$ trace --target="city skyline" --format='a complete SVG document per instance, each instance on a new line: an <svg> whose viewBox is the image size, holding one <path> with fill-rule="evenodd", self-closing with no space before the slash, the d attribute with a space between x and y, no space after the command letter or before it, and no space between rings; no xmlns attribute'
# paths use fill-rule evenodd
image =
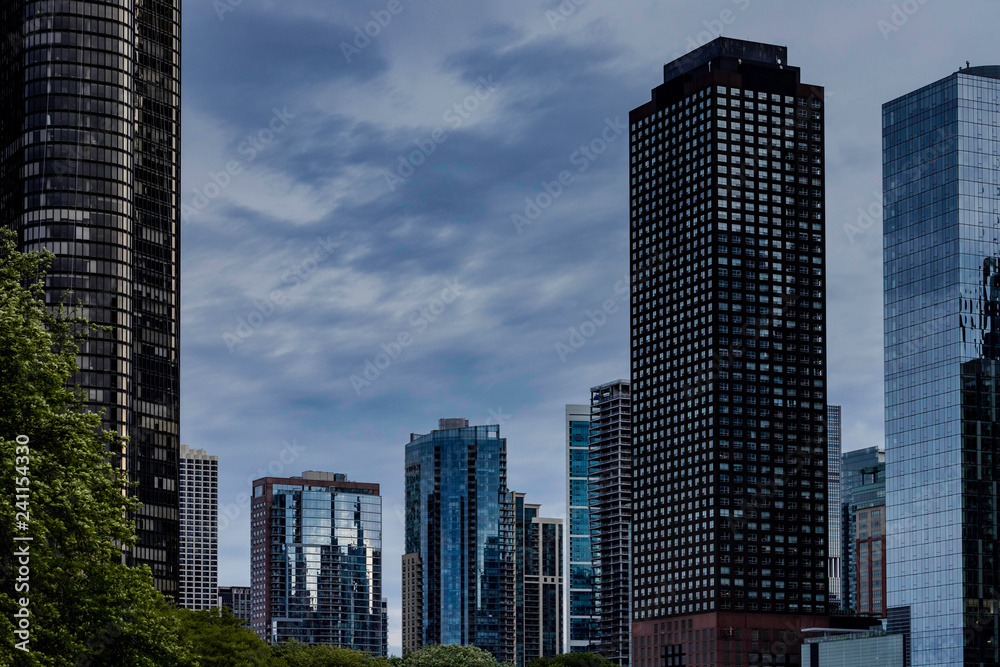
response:
<svg viewBox="0 0 1000 667"><path fill-rule="evenodd" d="M586 400L580 389L628 373L628 294L617 289L627 270L627 142L614 123L648 96L649 73L719 32L787 46L796 64L826 86L828 97L829 402L844 404L844 451L882 443L881 417L880 104L965 65L995 62L982 18L997 10L983 3L948 9L927 5L894 19L892 8L853 3L821 9L823 21L799 7L774 8L762 2L723 2L712 5L609 7L587 2L570 11L521 3L487 8L443 7L462 30L443 31L437 13L409 3L361 47L354 31L374 20L368 10L336 15L319 3L300 3L294 9L226 3L185 12L185 59L205 64L185 77L186 145L182 203L195 213L185 218L183 442L220 454L220 583L246 584L247 481L271 464L287 474L306 468L336 470L384 484L387 563L402 552L401 528L402 478L399 445L411 430L429 430L440 415L464 414L476 423L500 423L510 444L510 482L557 515L566 488L548 479L563 467L563 405ZM391 647L399 648L399 573L387 567L385 595L390 599ZM265 35L266 64L248 71L246 49L256 34ZM518 228L511 215L534 219ZM370 201L351 193L373 191Z"/></svg>

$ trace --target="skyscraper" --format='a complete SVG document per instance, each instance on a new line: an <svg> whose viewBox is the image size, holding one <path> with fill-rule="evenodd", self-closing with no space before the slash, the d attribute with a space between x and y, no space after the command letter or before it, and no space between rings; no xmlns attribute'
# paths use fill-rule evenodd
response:
<svg viewBox="0 0 1000 667"><path fill-rule="evenodd" d="M517 667L524 667L534 659L552 657L563 652L564 587L563 574L563 520L540 517L540 505L525 502L525 493L512 492L511 497L514 507L515 535L516 657L514 663Z"/></svg>
<svg viewBox="0 0 1000 667"><path fill-rule="evenodd" d="M566 405L567 471L567 506L568 536L567 559L568 637L567 650L589 652L594 650L597 640L598 620L595 605L595 575L592 556L589 494L591 484L590 467L590 428L591 410L589 405Z"/></svg>
<svg viewBox="0 0 1000 667"><path fill-rule="evenodd" d="M232 612L234 616L242 620L248 627L252 619L252 590L250 587L238 586L222 586L218 588L218 607L226 607Z"/></svg>
<svg viewBox="0 0 1000 667"><path fill-rule="evenodd" d="M177 595L179 538L178 489L179 420L180 78L180 0L108 0L97 2L45 2L6 0L0 8L0 89L0 142L0 225L15 230L23 251L49 250L56 255L46 279L47 302L54 305L67 289L82 316L111 330L94 332L79 352L80 371L71 381L85 390L91 410L105 410L104 426L130 438L122 464L136 486L129 488L143 504L134 516L139 543L127 555L128 563L150 565L159 590Z"/></svg>
<svg viewBox="0 0 1000 667"><path fill-rule="evenodd" d="M209 455L205 450L191 449L185 445L181 445L179 464L181 532L180 581L178 605L193 610L209 609L218 605L218 457Z"/></svg>
<svg viewBox="0 0 1000 667"><path fill-rule="evenodd" d="M348 481L343 474L307 471L300 477L283 478L265 477L254 481L251 508L251 551L252 629L271 645L294 639L309 644L330 644L360 650L375 656L387 656L386 607L382 594L382 508L378 484Z"/></svg>
<svg viewBox="0 0 1000 667"><path fill-rule="evenodd" d="M841 520L841 453L842 449L841 436L841 405L827 405L827 479L828 503L828 575L830 595L830 601L833 606L842 606L842 578L843 562Z"/></svg>
<svg viewBox="0 0 1000 667"><path fill-rule="evenodd" d="M403 601L404 653L429 644L449 644L474 645L493 654L500 661L515 660L516 640L514 531L515 527L513 495L507 489L506 443L497 425L469 426L466 419L441 419L437 430L425 435L412 434L405 452L405 552L403 558Z"/></svg>
<svg viewBox="0 0 1000 667"><path fill-rule="evenodd" d="M590 470L591 483L590 498L592 545L595 570L596 614L598 618L598 630L595 651L624 667L630 663L631 557L633 492L632 469L632 402L629 381L616 380L591 388Z"/></svg>
<svg viewBox="0 0 1000 667"><path fill-rule="evenodd" d="M843 455L842 496L842 510L844 570L842 606L861 613L874 613L886 618L886 594L885 471L885 452L876 447L848 452Z"/></svg>
<svg viewBox="0 0 1000 667"><path fill-rule="evenodd" d="M997 498L1000 389L1000 114L1000 65L964 69L882 105L883 147L887 515L890 629L909 630L913 665L1000 665L1000 635L997 630L1000 539Z"/></svg>
<svg viewBox="0 0 1000 667"><path fill-rule="evenodd" d="M652 91L652 100L631 111L632 379L634 477L633 516L633 665L647 667L673 660L702 665L797 662L802 628L824 623L829 600L827 573L826 349L825 310L823 89L803 84L784 47L720 37L665 66L663 83Z"/></svg>

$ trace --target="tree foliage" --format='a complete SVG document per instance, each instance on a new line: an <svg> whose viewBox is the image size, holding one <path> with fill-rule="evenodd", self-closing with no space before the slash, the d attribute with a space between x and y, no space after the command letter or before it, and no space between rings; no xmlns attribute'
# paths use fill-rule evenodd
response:
<svg viewBox="0 0 1000 667"><path fill-rule="evenodd" d="M271 660L271 648L227 608L223 607L197 611L179 609L174 612L180 621L180 640L187 650L188 658L182 667L264 667L279 664Z"/></svg>
<svg viewBox="0 0 1000 667"><path fill-rule="evenodd" d="M509 663L498 663L493 655L475 646L463 646L455 644L448 645L428 645L406 655L402 661L402 667L503 667Z"/></svg>
<svg viewBox="0 0 1000 667"><path fill-rule="evenodd" d="M308 645L298 642L287 642L281 645L273 647L274 660L271 664L275 667L389 667L392 663L387 659L373 657L363 652L341 647L329 645Z"/></svg>
<svg viewBox="0 0 1000 667"><path fill-rule="evenodd" d="M43 276L49 258L35 253L18 253L11 233L0 231L0 478L4 502L0 503L0 576L4 580L0 598L0 664L171 667L187 659L178 641L178 621L154 586L149 568L128 568L122 564L122 547L135 544L134 529L125 512L136 509L136 502L124 495L125 474L117 464L125 443L117 433L100 430L100 415L87 412L82 393L66 387L76 368L77 345L90 326L82 319L69 317L63 309L50 310L44 303ZM16 629L28 630L27 651L19 650Z"/></svg>
<svg viewBox="0 0 1000 667"><path fill-rule="evenodd" d="M529 662L528 667L616 667L615 664L600 654L579 652L572 652L558 655L550 658L538 658Z"/></svg>

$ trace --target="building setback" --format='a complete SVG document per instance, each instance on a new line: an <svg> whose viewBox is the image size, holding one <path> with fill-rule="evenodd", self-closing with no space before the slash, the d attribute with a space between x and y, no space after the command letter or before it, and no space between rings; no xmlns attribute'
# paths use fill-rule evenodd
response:
<svg viewBox="0 0 1000 667"><path fill-rule="evenodd" d="M469 426L466 419L441 419L437 430L425 435L412 434L405 452L405 543L403 561L403 654L429 644L474 645L493 654L500 661L515 661L517 641L515 603L515 525L513 495L507 489L506 443L497 425Z"/></svg>
<svg viewBox="0 0 1000 667"><path fill-rule="evenodd" d="M633 501L633 667L676 664L698 665L797 664L802 628L828 624L826 379L823 88L804 84L783 47L720 37L664 67L664 83L653 90L651 100L630 112L631 146Z"/></svg>
<svg viewBox="0 0 1000 667"><path fill-rule="evenodd" d="M886 436L886 498L887 502L889 629L908 632L913 667L1000 664L1000 636L998 632L1000 528L997 481L1000 473L1000 303L1000 66L968 67L882 105L883 144Z"/></svg>
<svg viewBox="0 0 1000 667"><path fill-rule="evenodd" d="M567 606L568 630L567 651L589 652L596 649L599 616L596 615L595 598L595 579L591 543L591 512L589 496L592 479L590 475L590 427L591 409L589 405L566 405L567 496L568 546L566 550L567 562Z"/></svg>
<svg viewBox="0 0 1000 667"><path fill-rule="evenodd" d="M616 380L591 388L590 475L590 500L592 543L594 565L596 614L599 620L595 651L624 667L629 664L631 631L630 620L632 513L633 504L632 459L632 404L629 380Z"/></svg>
<svg viewBox="0 0 1000 667"><path fill-rule="evenodd" d="M178 606L195 610L208 609L217 606L218 544L218 457L209 455L205 450L190 449L187 445L181 445L179 464L181 532L180 581Z"/></svg>
<svg viewBox="0 0 1000 667"><path fill-rule="evenodd" d="M93 331L79 349L80 371L69 382L83 389L91 411L105 410L104 427L130 438L121 464L134 484L129 490L143 505L133 514L138 542L126 555L126 563L151 567L156 588L173 597L178 594L179 548L178 456L179 452L180 50L181 0L106 0L102 2L39 2L32 0L5 0L0 8L0 145L0 225L14 230L23 251L50 250L55 256L46 278L46 301L54 306L68 289L79 314L109 330Z"/></svg>
<svg viewBox="0 0 1000 667"><path fill-rule="evenodd" d="M300 477L281 478L265 477L254 481L251 510L251 551L252 629L271 645L294 639L307 644L330 644L363 651L375 656L387 656L386 604L382 596L382 508L378 484L348 481L343 474L307 471Z"/></svg>

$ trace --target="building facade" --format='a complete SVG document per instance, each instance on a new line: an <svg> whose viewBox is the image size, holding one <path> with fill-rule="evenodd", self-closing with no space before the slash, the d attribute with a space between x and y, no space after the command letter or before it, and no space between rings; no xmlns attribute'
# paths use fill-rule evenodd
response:
<svg viewBox="0 0 1000 667"><path fill-rule="evenodd" d="M861 633L855 633L808 639L802 647L801 660L802 667L857 667L861 665L883 667L906 667L906 639L904 635L888 634L880 630Z"/></svg>
<svg viewBox="0 0 1000 667"><path fill-rule="evenodd" d="M590 497L592 548L595 577L595 610L598 621L597 642L592 650L625 667L629 664L631 653L631 577L633 485L632 470L632 402L629 380L617 380L591 388L590 473L591 480Z"/></svg>
<svg viewBox="0 0 1000 667"><path fill-rule="evenodd" d="M178 594L180 540L178 486L179 425L180 115L180 0L105 0L98 2L45 2L6 0L0 8L0 89L0 142L0 224L15 231L22 251L50 250L56 256L46 278L47 303L56 304L68 289L79 314L109 330L94 331L80 349L80 371L70 381L84 390L91 411L105 410L104 427L129 438L122 464L135 486L129 489L143 504L134 515L138 543L126 556L128 564L150 566L157 588L172 597Z"/></svg>
<svg viewBox="0 0 1000 667"><path fill-rule="evenodd" d="M209 455L203 450L191 449L185 445L181 445L179 461L180 505L181 529L180 580L178 606L194 610L209 609L218 604L218 457Z"/></svg>
<svg viewBox="0 0 1000 667"><path fill-rule="evenodd" d="M254 481L251 505L251 547L252 629L271 645L294 639L307 644L330 644L363 651L375 656L387 656L386 605L382 595L382 507L378 484L348 481L343 474L307 471L299 477L282 478L266 477Z"/></svg>
<svg viewBox="0 0 1000 667"><path fill-rule="evenodd" d="M841 406L828 404L826 425L827 437L827 483L828 505L828 576L831 606L843 607L842 577L843 571L841 500L841 421L842 413Z"/></svg>
<svg viewBox="0 0 1000 667"><path fill-rule="evenodd" d="M887 618L886 540L885 525L886 509L885 452L876 447L844 453L842 459L842 525L844 561L843 606L855 612L877 614L882 618Z"/></svg>
<svg viewBox="0 0 1000 667"><path fill-rule="evenodd" d="M404 653L431 644L474 645L493 654L500 661L515 661L516 649L515 575L515 525L513 496L507 488L506 444L497 425L469 426L466 419L441 419L437 430L425 435L412 434L405 452L405 535L403 609Z"/></svg>
<svg viewBox="0 0 1000 667"><path fill-rule="evenodd" d="M224 586L218 588L218 607L223 607L227 608L232 612L234 616L240 619L248 626L251 624L252 608L252 591L251 587L238 586Z"/></svg>
<svg viewBox="0 0 1000 667"><path fill-rule="evenodd" d="M524 667L536 658L551 658L563 652L564 587L563 574L563 520L540 517L540 505L525 503L525 494L513 492L511 498L514 505L515 531L516 656L515 663L516 667Z"/></svg>
<svg viewBox="0 0 1000 667"><path fill-rule="evenodd" d="M677 665L794 664L800 657L801 629L823 623L829 606L827 485L824 158L824 99L822 87L803 84L784 47L720 37L665 66L663 84L653 90L651 100L630 112L632 283L632 389L634 476L633 517L633 666Z"/></svg>
<svg viewBox="0 0 1000 667"><path fill-rule="evenodd" d="M590 502L589 497L591 484L590 467L590 405L566 405L567 499L568 545L566 549L567 561L567 610L568 626L567 651L589 652L596 649L598 625L595 604L595 576L591 544Z"/></svg>
<svg viewBox="0 0 1000 667"><path fill-rule="evenodd" d="M1000 638L997 628L1000 538L997 491L1000 364L1000 136L1000 66L966 68L883 105L883 149L884 237L887 532L893 537L888 547L889 626L909 631L913 667L1000 664Z"/></svg>

